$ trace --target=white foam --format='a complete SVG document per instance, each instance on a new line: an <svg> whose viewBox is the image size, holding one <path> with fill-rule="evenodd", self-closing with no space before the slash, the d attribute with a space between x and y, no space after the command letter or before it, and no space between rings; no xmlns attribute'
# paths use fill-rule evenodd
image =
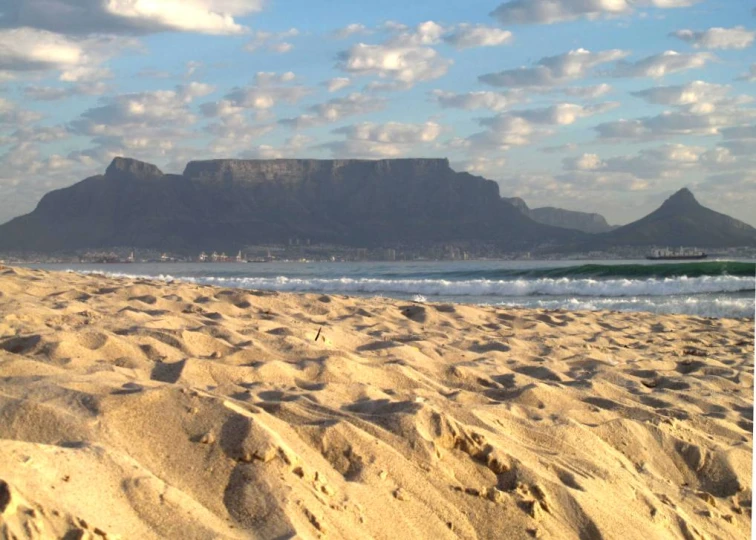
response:
<svg viewBox="0 0 756 540"><path fill-rule="evenodd" d="M607 297L659 296L726 292L735 292L754 289L756 282L752 277L722 276L682 277L638 280L626 279L599 280L593 279L552 278L501 280L464 280L458 281L433 279L334 278L242 277L174 277L169 275L143 276L114 273L104 273L116 277L143 277L164 280L176 279L193 283L255 289L300 292L361 293L377 293L434 296L495 296L500 297L523 296L584 296Z"/></svg>
<svg viewBox="0 0 756 540"><path fill-rule="evenodd" d="M290 292L316 292L397 296L412 298L453 297L460 298L469 297L471 302L479 302L481 297L492 303L499 299L507 305L575 309L604 309L693 314L707 316L754 317L754 298L719 298L711 295L753 290L756 285L754 277L716 276L635 279L612 279L608 280L560 278L493 280L392 279L368 278L347 278L231 277L208 276L200 277L176 277L164 274L152 276L117 273L103 273L112 277L147 278L167 281L176 280L209 285ZM542 297L564 297L550 299Z"/></svg>
<svg viewBox="0 0 756 540"><path fill-rule="evenodd" d="M506 302L500 302L495 304L516 307L596 311L601 310L636 312L643 311L665 314L682 314L708 317L753 318L756 307L753 298L720 298L707 296L655 298L596 298L538 299L525 299Z"/></svg>

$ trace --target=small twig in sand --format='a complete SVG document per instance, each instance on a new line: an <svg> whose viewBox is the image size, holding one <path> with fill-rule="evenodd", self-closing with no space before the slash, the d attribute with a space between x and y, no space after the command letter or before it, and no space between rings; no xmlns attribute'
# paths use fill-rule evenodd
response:
<svg viewBox="0 0 756 540"><path fill-rule="evenodd" d="M319 327L318 331L314 340L315 341L317 341L320 336L322 328L322 327L323 326Z"/></svg>

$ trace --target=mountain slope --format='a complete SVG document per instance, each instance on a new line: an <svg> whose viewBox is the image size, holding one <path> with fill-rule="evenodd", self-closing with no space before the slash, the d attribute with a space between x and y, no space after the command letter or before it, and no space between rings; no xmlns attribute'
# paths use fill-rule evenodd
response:
<svg viewBox="0 0 756 540"><path fill-rule="evenodd" d="M535 221L544 224L562 228L578 230L587 233L593 234L598 233L607 232L615 228L607 223L606 219L601 214L575 211L552 207L542 207L533 209L529 208L525 201L518 197L514 197L504 199L523 213Z"/></svg>
<svg viewBox="0 0 756 540"><path fill-rule="evenodd" d="M702 206L688 189L684 188L669 197L658 209L641 219L597 237L591 244L598 250L613 246L650 246L655 245L670 246L727 247L756 245L756 229L745 223L726 215Z"/></svg>
<svg viewBox="0 0 756 540"><path fill-rule="evenodd" d="M530 249L535 246L583 240L581 233L542 225L521 214L500 198L496 182L451 169L446 159L336 160L215 160L190 162L182 175L163 174L156 166L126 158L115 158L104 175L90 177L72 186L46 194L33 212L0 226L0 250L50 251L119 246L177 250L223 249L232 251L244 245L262 243L286 243L291 237L308 238L313 242L365 246L400 243L405 245L460 241L488 242L507 249Z"/></svg>

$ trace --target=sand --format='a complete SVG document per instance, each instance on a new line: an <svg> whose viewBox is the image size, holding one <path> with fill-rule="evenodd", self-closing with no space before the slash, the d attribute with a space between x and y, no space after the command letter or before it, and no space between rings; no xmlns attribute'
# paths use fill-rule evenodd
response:
<svg viewBox="0 0 756 540"><path fill-rule="evenodd" d="M23 538L578 538L582 539L747 538L751 535L754 321L630 313L546 311L250 291L5 267L0 272L0 536Z"/></svg>

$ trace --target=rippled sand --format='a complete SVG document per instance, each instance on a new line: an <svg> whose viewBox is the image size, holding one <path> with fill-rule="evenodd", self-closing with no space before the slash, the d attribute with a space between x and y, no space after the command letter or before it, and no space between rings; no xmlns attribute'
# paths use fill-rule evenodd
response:
<svg viewBox="0 0 756 540"><path fill-rule="evenodd" d="M246 538L688 538L750 538L754 335L753 320L714 319L641 313L573 312L412 303L392 300L260 292L0 267L0 533L25 538Z"/></svg>

